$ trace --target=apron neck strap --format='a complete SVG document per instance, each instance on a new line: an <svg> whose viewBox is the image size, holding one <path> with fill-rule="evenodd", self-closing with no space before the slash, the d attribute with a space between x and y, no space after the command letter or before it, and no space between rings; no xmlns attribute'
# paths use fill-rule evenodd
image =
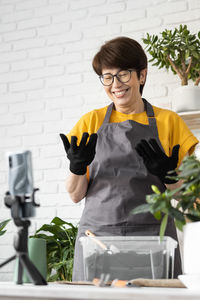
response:
<svg viewBox="0 0 200 300"><path fill-rule="evenodd" d="M105 124L109 123L110 117L112 112L113 106L114 108L114 103L112 102L107 108L106 114L104 119L103 124Z"/></svg>
<svg viewBox="0 0 200 300"><path fill-rule="evenodd" d="M142 99L144 103L144 107L147 114L148 118L154 117L154 113L152 105L145 99L143 97Z"/></svg>
<svg viewBox="0 0 200 300"><path fill-rule="evenodd" d="M144 106L147 114L149 125L149 126L153 127L157 127L156 122L156 121L152 105L145 99L143 97L142 99L144 103Z"/></svg>
<svg viewBox="0 0 200 300"><path fill-rule="evenodd" d="M152 106L146 99L142 98L142 99L144 103L144 107L147 114L148 119L150 127L151 126L156 124L156 120L155 120L153 108ZM114 108L114 103L112 102L107 108L106 114L104 119L103 124L105 124L109 123L110 117L112 112L113 106Z"/></svg>

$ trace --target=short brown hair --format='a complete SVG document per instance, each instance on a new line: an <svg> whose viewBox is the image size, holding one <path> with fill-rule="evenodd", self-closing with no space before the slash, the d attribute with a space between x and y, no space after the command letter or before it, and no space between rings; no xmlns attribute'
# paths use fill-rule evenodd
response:
<svg viewBox="0 0 200 300"><path fill-rule="evenodd" d="M143 49L139 43L135 40L127 37L118 37L111 40L102 45L98 53L94 56L92 64L94 70L98 75L102 75L102 68L110 68L131 69L135 69L137 73L138 78L139 78L141 70L147 68L147 57ZM143 86L145 85L141 85L140 91L142 95Z"/></svg>

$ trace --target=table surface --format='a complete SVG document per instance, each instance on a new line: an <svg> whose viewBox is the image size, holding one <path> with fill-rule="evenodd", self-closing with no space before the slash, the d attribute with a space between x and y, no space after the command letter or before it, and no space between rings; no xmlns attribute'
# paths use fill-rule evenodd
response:
<svg viewBox="0 0 200 300"><path fill-rule="evenodd" d="M38 286L31 284L16 285L15 283L9 282L0 282L0 300L23 300L24 297L27 300L61 299L72 300L107 300L128 300L132 299L137 300L167 300L171 299L176 300L190 300L194 299L195 300L200 299L200 290L190 290L186 288L157 288L137 287L115 288L107 287L85 286L70 285L64 284L54 283L50 283L46 286Z"/></svg>

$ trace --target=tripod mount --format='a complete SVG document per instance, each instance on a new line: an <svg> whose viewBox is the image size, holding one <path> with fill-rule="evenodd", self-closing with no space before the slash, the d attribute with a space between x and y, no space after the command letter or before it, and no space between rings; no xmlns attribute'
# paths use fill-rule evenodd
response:
<svg viewBox="0 0 200 300"><path fill-rule="evenodd" d="M14 239L14 247L16 251L15 255L9 258L4 262L0 264L0 268L17 258L18 258L18 269L17 284L23 284L23 273L24 269L25 269L30 280L36 285L47 285L46 281L30 259L28 255L28 228L32 222L27 218L33 216L36 207L40 205L35 202L35 192L40 189L34 189L32 194L27 196L25 195L18 195L12 196L8 191L4 198L4 202L7 207L11 209L11 215L16 226L17 226L18 230Z"/></svg>

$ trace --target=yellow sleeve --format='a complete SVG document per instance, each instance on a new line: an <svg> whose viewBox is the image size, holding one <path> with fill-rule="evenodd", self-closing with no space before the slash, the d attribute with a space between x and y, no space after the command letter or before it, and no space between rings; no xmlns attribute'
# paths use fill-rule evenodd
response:
<svg viewBox="0 0 200 300"><path fill-rule="evenodd" d="M190 156L195 149L195 147L199 142L197 138L193 134L188 127L182 118L177 114L175 112L157 107L154 106L154 110L158 129L159 138L164 149L166 154L171 157L173 147L178 144L180 145L178 167L188 152Z"/></svg>
<svg viewBox="0 0 200 300"><path fill-rule="evenodd" d="M67 135L69 141L71 144L71 136L76 136L77 138L77 144L79 144L81 139L84 132L88 132L88 129L87 122L85 122L85 116L82 116L81 118L75 125L72 129Z"/></svg>
<svg viewBox="0 0 200 300"><path fill-rule="evenodd" d="M93 133L97 133L98 130L101 126L103 122L105 115L107 107L104 107L99 109L91 111L83 115L81 118L75 125L72 129L67 135L67 136L70 142L71 140L71 136L76 136L78 140L78 144L79 144L83 133L87 131L90 136Z"/></svg>
<svg viewBox="0 0 200 300"><path fill-rule="evenodd" d="M190 156L194 152L195 148L195 147L199 142L198 140L193 134L187 126L183 119L178 115L176 113L172 113L171 117L170 128L171 126L170 137L170 153L172 153L173 146L177 144L180 144L179 156L179 160L178 165L180 165L180 164L188 152Z"/></svg>

